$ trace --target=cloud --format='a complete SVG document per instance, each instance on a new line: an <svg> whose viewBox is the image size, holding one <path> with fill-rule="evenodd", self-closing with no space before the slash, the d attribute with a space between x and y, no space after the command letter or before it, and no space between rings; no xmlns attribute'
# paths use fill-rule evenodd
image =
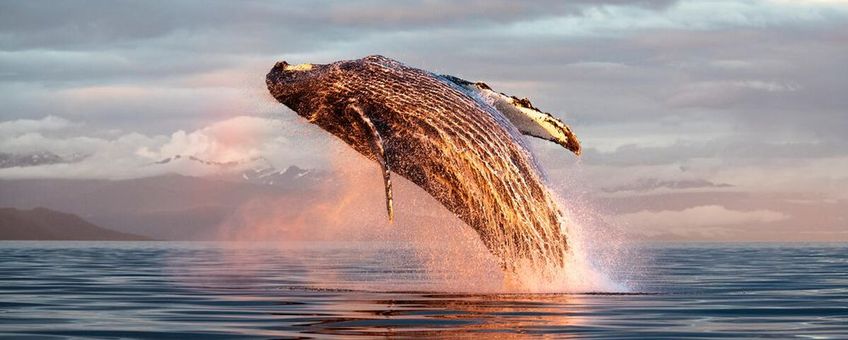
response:
<svg viewBox="0 0 848 340"><path fill-rule="evenodd" d="M681 210L643 211L624 214L616 216L616 220L627 225L634 227L642 233L649 235L655 235L671 231L675 233L691 236L701 234L705 235L724 234L732 231L733 227L744 226L752 224L776 222L787 219L791 216L780 212L766 209L747 211L732 210L720 205L706 205L693 207Z"/></svg>
<svg viewBox="0 0 848 340"><path fill-rule="evenodd" d="M703 179L685 180L674 181L666 180L661 180L654 178L644 178L636 181L636 182L619 186L604 188L602 190L609 193L626 192L636 192L638 193L666 189L676 190L697 189L729 188L734 186L724 183L714 183Z"/></svg>
<svg viewBox="0 0 848 340"><path fill-rule="evenodd" d="M352 4L331 1L267 2L188 1L174 2L136 2L116 5L76 0L59 2L0 2L0 97L5 122L0 123L0 152L52 150L60 155L93 154L75 165L13 169L0 173L0 177L134 177L173 172L191 174L209 170L180 162L156 167L147 164L182 153L223 160L259 154L277 164L320 165L332 140L268 96L263 77L276 60L322 63L380 53L421 68L486 82L501 92L532 99L535 105L569 122L583 142L585 153L577 162L549 143L533 142L555 181L573 190L600 193L603 188L634 188L616 195L693 191L784 192L844 197L848 183L842 174L848 145L847 97L848 6L838 1L570 1L515 2L511 1L369 1ZM733 188L698 187L684 190L660 188L638 193L640 187L692 185L696 181L733 184ZM647 177L658 181L650 185L639 182Z"/></svg>
<svg viewBox="0 0 848 340"><path fill-rule="evenodd" d="M759 93L772 93L779 96L782 92L789 92L798 91L802 86L795 84L774 82L758 80L742 80L740 81L720 81L716 82L712 81L691 83L678 90L667 99L670 105L677 107L726 107L742 100L755 98L761 100L761 97L752 96Z"/></svg>
<svg viewBox="0 0 848 340"><path fill-rule="evenodd" d="M171 134L169 140L162 145L154 148L141 146L136 153L151 160L157 160L177 156L192 156L214 162L224 163L254 158L262 156L266 143L275 141L274 137L280 134L284 130L282 121L257 117L243 116L238 116L221 121L191 132L180 130Z"/></svg>
<svg viewBox="0 0 848 340"><path fill-rule="evenodd" d="M749 165L753 163L762 164L771 160L783 162L789 159L811 159L837 157L843 155L842 147L838 143L801 141L785 142L750 140L735 138L718 138L704 141L686 140L677 140L667 144L654 145L625 144L610 150L600 150L590 147L586 149L584 162L588 164L600 164L618 166L643 165L685 165L690 162L706 159L723 159L735 165Z"/></svg>
<svg viewBox="0 0 848 340"><path fill-rule="evenodd" d="M742 190L721 191L680 191L635 195L609 196L601 200L611 219L632 234L655 240L701 240L724 241L777 241L782 242L805 241L846 241L843 231L848 220L848 198L840 198L808 190L801 192L779 192L769 191L761 192ZM725 211L751 213L746 218L739 218L736 224L699 226L704 223L681 222L677 225L670 225L674 221L673 216L695 207L716 207L714 213L703 218L709 220L723 221L720 212ZM639 220L639 216L652 216L659 220L657 227L634 222L651 223ZM635 221L625 220L629 216L637 217ZM701 215L694 214L690 219L699 219ZM784 215L780 220L774 212ZM668 212L663 216L658 216L658 212ZM773 213L761 213L768 210Z"/></svg>
<svg viewBox="0 0 848 340"><path fill-rule="evenodd" d="M43 131L53 131L65 129L74 126L79 125L63 118L51 115L40 119L19 119L0 122L0 136L4 136L17 135L27 133L31 133Z"/></svg>
<svg viewBox="0 0 848 340"><path fill-rule="evenodd" d="M563 16L518 23L509 29L516 35L532 34L578 36L604 36L626 34L632 31L666 29L709 30L752 27L757 28L780 26L806 26L819 24L848 17L848 6L837 3L812 3L802 6L780 2L758 1L743 2L735 1L712 1L708 3L693 1L681 1L662 9L612 5L594 6L586 9L576 16Z"/></svg>
<svg viewBox="0 0 848 340"><path fill-rule="evenodd" d="M258 166L254 160L261 158L281 166L296 165L314 167L323 164L322 157L312 151L328 145L317 143L311 148L298 148L299 144L310 140L309 133L302 132L283 121L261 117L235 116L192 131L179 130L167 135L147 135L135 132L103 131L86 135L72 134L62 130L76 124L61 118L49 117L35 121L14 121L0 123L0 127L8 131L14 129L16 133L0 136L0 151L13 154L49 152L65 157L87 156L78 162L37 166L0 169L0 178L103 178L114 179L152 176L170 173L200 176L235 170L186 160L161 164L156 162L177 156L184 158L192 157L213 163L240 163L242 167Z"/></svg>
<svg viewBox="0 0 848 340"><path fill-rule="evenodd" d="M46 6L38 3L3 4L0 46L0 100L10 107L12 118L41 117L46 113L89 120L95 125L130 126L142 132L167 133L209 123L208 110L248 98L256 102L264 88L263 74L278 58L305 62L325 62L381 52L420 67L486 81L501 91L532 97L539 106L590 128L607 127L596 139L622 138L623 134L644 144L664 127L644 122L684 121L686 130L744 125L751 133L774 135L774 129L838 138L848 123L833 118L846 102L837 92L848 84L836 71L845 63L838 56L847 54L841 31L847 21L843 4L831 3L750 2L714 2L709 5L688 1L593 1L516 3L505 1L470 2L461 6L445 1L398 2L372 1L355 5L333 2L266 3L184 2L177 4L138 3L127 6L107 6L81 1ZM109 97L87 99L66 95L93 87L146 88L144 98ZM557 35L558 21L573 21L577 31L617 30L615 35ZM268 113L247 105L239 105L233 115ZM649 25L638 30L623 23ZM517 27L526 27L516 35L508 34ZM803 112L805 125L797 117Z"/></svg>

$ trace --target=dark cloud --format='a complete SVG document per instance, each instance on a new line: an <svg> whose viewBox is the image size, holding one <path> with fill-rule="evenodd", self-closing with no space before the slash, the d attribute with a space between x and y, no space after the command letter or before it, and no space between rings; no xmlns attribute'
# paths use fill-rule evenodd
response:
<svg viewBox="0 0 848 340"><path fill-rule="evenodd" d="M5 49L42 48L46 46L67 49L83 49L107 45L122 46L182 33L196 34L238 32L242 39L253 40L257 35L264 39L296 46L310 40L331 40L344 37L345 31L390 30L404 30L485 24L506 24L527 19L578 14L587 7L610 5L629 5L650 8L662 8L674 2L669 0L649 1L543 1L524 3L504 0L459 2L442 0L434 1L367 1L352 3L327 1L278 2L274 1L244 1L240 2L218 1L120 1L108 3L82 0L45 3L4 1L0 6L0 28L4 33L1 40ZM239 42L227 39L228 44Z"/></svg>

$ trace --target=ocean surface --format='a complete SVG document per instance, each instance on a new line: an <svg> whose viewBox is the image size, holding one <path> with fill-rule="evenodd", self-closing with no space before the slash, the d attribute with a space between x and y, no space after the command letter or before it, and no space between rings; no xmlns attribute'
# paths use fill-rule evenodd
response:
<svg viewBox="0 0 848 340"><path fill-rule="evenodd" d="M219 243L142 242L0 242L0 338L41 338L278 338L435 337L531 338L536 336L651 339L666 338L746 338L759 337L825 339L848 339L848 244L681 244L640 246L636 253L645 260L625 291L546 294L506 294L447 292L414 287L439 287L426 284L428 274L415 252L398 245L374 244L309 243L280 247L234 245Z"/></svg>

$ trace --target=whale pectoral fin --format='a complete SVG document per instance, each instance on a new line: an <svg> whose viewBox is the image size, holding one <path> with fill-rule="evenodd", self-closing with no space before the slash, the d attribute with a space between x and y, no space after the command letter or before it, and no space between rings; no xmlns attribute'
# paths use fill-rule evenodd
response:
<svg viewBox="0 0 848 340"><path fill-rule="evenodd" d="M491 87L482 82L473 82L449 75L441 75L444 79L451 82L467 91L475 94L502 113L522 134L548 140L558 144L578 155L582 152L580 142L569 126L549 113L541 111L533 106L528 98L519 98L494 91Z"/></svg>
<svg viewBox="0 0 848 340"><path fill-rule="evenodd" d="M347 106L347 110L351 112L351 116L356 117L366 132L370 134L370 148L374 156L376 161L380 164L382 172L386 198L386 205L389 222L393 222L394 215L393 208L393 203L392 186L390 174L390 167L387 162L382 138L371 120L358 105L352 103Z"/></svg>
<svg viewBox="0 0 848 340"><path fill-rule="evenodd" d="M578 139L569 126L559 119L549 113L541 111L534 107L527 98L519 99L515 97L510 97L500 94L504 99L495 103L495 107L505 115L519 130L523 134L551 141L564 147L579 156L581 153L581 146Z"/></svg>

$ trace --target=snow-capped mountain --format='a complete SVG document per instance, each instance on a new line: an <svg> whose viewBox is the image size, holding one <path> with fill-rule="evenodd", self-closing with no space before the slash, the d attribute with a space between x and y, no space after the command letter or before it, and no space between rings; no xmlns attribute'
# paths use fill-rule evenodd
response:
<svg viewBox="0 0 848 340"><path fill-rule="evenodd" d="M152 164L167 164L181 160L185 160L199 163L205 165L216 166L226 168L234 167L261 161L267 163L266 159L262 157L247 158L240 160L224 162L220 162L203 159L195 156L176 155L155 162Z"/></svg>
<svg viewBox="0 0 848 340"><path fill-rule="evenodd" d="M326 179L327 175L321 171L313 169L305 169L292 165L283 170L280 170L272 166L257 168L243 172L241 175L241 179L248 182L256 184L284 186L297 185L304 185L313 184Z"/></svg>
<svg viewBox="0 0 848 340"><path fill-rule="evenodd" d="M152 163L157 166L181 161L193 162L208 166L217 168L216 174L208 176L213 179L234 182L245 182L255 184L288 187L302 187L317 183L328 178L327 174L322 171L314 169L306 169L293 165L283 169L278 169L269 161L263 157L246 158L241 160L224 162L211 161L194 156L177 155Z"/></svg>

